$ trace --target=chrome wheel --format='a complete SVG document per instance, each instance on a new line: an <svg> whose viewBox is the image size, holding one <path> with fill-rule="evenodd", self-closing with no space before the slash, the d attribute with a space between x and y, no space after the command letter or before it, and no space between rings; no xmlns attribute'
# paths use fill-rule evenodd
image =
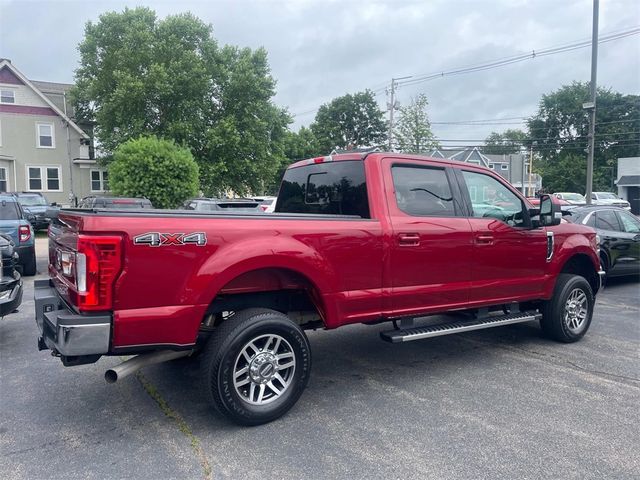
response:
<svg viewBox="0 0 640 480"><path fill-rule="evenodd" d="M234 365L233 384L238 395L246 402L253 405L263 405L271 402L282 396L292 382L296 366L295 354L289 342L279 335L262 335L251 340L243 347L237 357Z"/></svg>
<svg viewBox="0 0 640 480"><path fill-rule="evenodd" d="M575 333L581 329L587 319L588 313L588 303L587 296L583 290L579 288L575 288L570 293L565 303L564 314L564 323L569 330Z"/></svg>

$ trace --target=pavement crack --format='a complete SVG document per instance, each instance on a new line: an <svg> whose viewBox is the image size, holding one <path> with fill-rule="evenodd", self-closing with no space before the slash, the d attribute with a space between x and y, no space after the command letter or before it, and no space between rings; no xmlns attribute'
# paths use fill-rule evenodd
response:
<svg viewBox="0 0 640 480"><path fill-rule="evenodd" d="M157 403L161 411L169 418L176 423L179 430L189 439L191 449L196 456L203 470L205 480L212 480L212 469L205 454L200 442L184 419L179 413L172 409L154 385L139 371L135 375L148 395Z"/></svg>

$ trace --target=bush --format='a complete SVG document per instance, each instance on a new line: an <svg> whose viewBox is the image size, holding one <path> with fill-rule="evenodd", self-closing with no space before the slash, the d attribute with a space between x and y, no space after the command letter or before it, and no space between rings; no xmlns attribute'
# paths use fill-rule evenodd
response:
<svg viewBox="0 0 640 480"><path fill-rule="evenodd" d="M196 196L199 188L198 167L190 151L177 145L172 141L150 136L130 140L122 144L115 150L113 162L109 165L109 179L111 190L117 195L148 198L156 208L174 208L178 206L188 198Z"/></svg>

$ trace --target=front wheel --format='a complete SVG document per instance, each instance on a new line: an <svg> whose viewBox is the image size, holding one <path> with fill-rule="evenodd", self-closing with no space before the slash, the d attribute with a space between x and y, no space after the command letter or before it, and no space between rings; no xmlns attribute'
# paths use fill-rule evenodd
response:
<svg viewBox="0 0 640 480"><path fill-rule="evenodd" d="M558 277L552 298L544 304L542 311L541 327L544 333L551 338L564 343L576 342L584 336L589 328L592 319L594 304L594 296L590 285L584 277L570 274L562 274Z"/></svg>
<svg viewBox="0 0 640 480"><path fill-rule="evenodd" d="M214 331L204 350L201 364L203 385L207 396L219 412L240 425L257 425L269 422L285 414L297 401L308 382L311 364L311 352L306 336L299 326L282 313L266 309L249 309L237 313L228 319Z"/></svg>

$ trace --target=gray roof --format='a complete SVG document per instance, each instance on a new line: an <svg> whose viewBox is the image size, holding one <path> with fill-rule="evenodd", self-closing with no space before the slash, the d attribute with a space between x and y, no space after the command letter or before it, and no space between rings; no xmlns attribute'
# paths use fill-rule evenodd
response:
<svg viewBox="0 0 640 480"><path fill-rule="evenodd" d="M640 186L640 175L624 175L618 180L617 185L620 186Z"/></svg>
<svg viewBox="0 0 640 480"><path fill-rule="evenodd" d="M44 93L60 93L60 94L68 92L73 86L73 84L52 82L44 81L40 81L30 80L32 84Z"/></svg>

